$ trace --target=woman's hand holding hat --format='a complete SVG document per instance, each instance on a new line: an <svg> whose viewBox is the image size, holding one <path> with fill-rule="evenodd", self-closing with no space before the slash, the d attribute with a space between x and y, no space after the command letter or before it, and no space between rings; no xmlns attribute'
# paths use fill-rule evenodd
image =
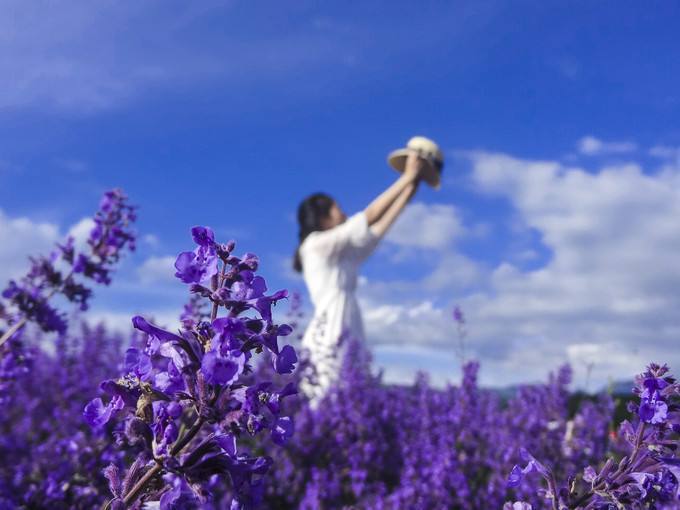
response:
<svg viewBox="0 0 680 510"><path fill-rule="evenodd" d="M406 160L403 173L408 176L412 176L415 181L419 181L422 177L423 169L427 163L427 162L417 151L413 150L409 150Z"/></svg>
<svg viewBox="0 0 680 510"><path fill-rule="evenodd" d="M443 153L435 142L427 138L420 136L415 136L409 140L406 147L391 152L388 156L388 162L390 166L399 172L405 172L407 163L411 154L415 153L420 156L419 161L425 162L420 171L420 178L434 188L439 188L441 180L441 174L444 163Z"/></svg>

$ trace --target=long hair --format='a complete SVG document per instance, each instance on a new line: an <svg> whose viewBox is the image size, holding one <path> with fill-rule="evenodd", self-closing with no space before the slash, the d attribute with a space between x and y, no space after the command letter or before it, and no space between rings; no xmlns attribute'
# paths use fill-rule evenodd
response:
<svg viewBox="0 0 680 510"><path fill-rule="evenodd" d="M321 224L323 219L327 218L335 201L332 197L324 193L314 193L303 200L298 207L297 216L299 228L299 243L294 256L293 267L297 272L302 272L302 263L299 251L300 247L307 236L313 232L322 230Z"/></svg>

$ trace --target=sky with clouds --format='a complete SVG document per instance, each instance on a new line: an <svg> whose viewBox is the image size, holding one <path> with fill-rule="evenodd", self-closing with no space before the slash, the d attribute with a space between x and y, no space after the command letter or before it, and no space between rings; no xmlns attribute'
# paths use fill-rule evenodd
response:
<svg viewBox="0 0 680 510"><path fill-rule="evenodd" d="M442 190L423 189L364 269L359 289L370 345L388 381L411 381L416 370L427 370L436 384L458 379L460 342L450 311L458 304L466 315L465 355L482 361L481 383L497 386L539 380L564 361L573 363L577 385L586 385L586 367L592 364L591 387L630 377L652 359L680 367L680 137L679 6L674 2L565 2L455 1L277 2L211 1L69 2L0 0L0 277L5 280L26 270L26 254L43 252L67 233L82 237L103 190L119 185L140 207L138 252L123 263L112 287L98 292L92 315L125 329L132 313L143 313L172 324L185 298L184 287L172 277L174 256L191 245L188 230L195 224L211 225L221 239L236 238L240 249L258 253L270 287L304 291L304 285L289 267L297 233L294 217L297 204L307 193L322 190L333 194L348 213L359 211L394 178L385 156L417 133L435 138L447 157Z"/></svg>

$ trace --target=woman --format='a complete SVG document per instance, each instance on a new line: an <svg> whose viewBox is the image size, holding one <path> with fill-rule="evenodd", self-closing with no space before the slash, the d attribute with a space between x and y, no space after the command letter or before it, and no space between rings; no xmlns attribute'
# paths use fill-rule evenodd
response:
<svg viewBox="0 0 680 510"><path fill-rule="evenodd" d="M355 294L359 266L372 252L399 215L418 188L422 170L428 162L415 151L409 151L400 177L362 211L348 218L330 196L320 193L309 196L299 205L298 214L300 244L295 256L294 269L302 272L315 308L315 312L302 340L302 345L309 350L311 360L316 372L316 384L304 383L302 389L314 402L323 396L331 384L337 379L343 355L343 339L350 338L360 341L364 339L363 323Z"/></svg>

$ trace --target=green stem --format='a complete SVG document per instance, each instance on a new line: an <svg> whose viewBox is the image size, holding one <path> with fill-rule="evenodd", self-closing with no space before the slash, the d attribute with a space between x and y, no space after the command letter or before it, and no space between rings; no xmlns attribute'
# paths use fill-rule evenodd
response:
<svg viewBox="0 0 680 510"><path fill-rule="evenodd" d="M28 318L24 316L16 323L9 328L0 338L0 347L12 336L28 322ZM51 297L63 288L63 283L58 286L46 295L45 301L49 300ZM72 270L63 281L65 281L72 276L73 272Z"/></svg>
<svg viewBox="0 0 680 510"><path fill-rule="evenodd" d="M146 488L147 484L161 472L162 468L161 464L154 464L124 497L123 502L126 508L136 501L142 491ZM173 457L182 451L198 433L202 427L205 421L203 417L199 417L191 428L170 450L170 456Z"/></svg>

